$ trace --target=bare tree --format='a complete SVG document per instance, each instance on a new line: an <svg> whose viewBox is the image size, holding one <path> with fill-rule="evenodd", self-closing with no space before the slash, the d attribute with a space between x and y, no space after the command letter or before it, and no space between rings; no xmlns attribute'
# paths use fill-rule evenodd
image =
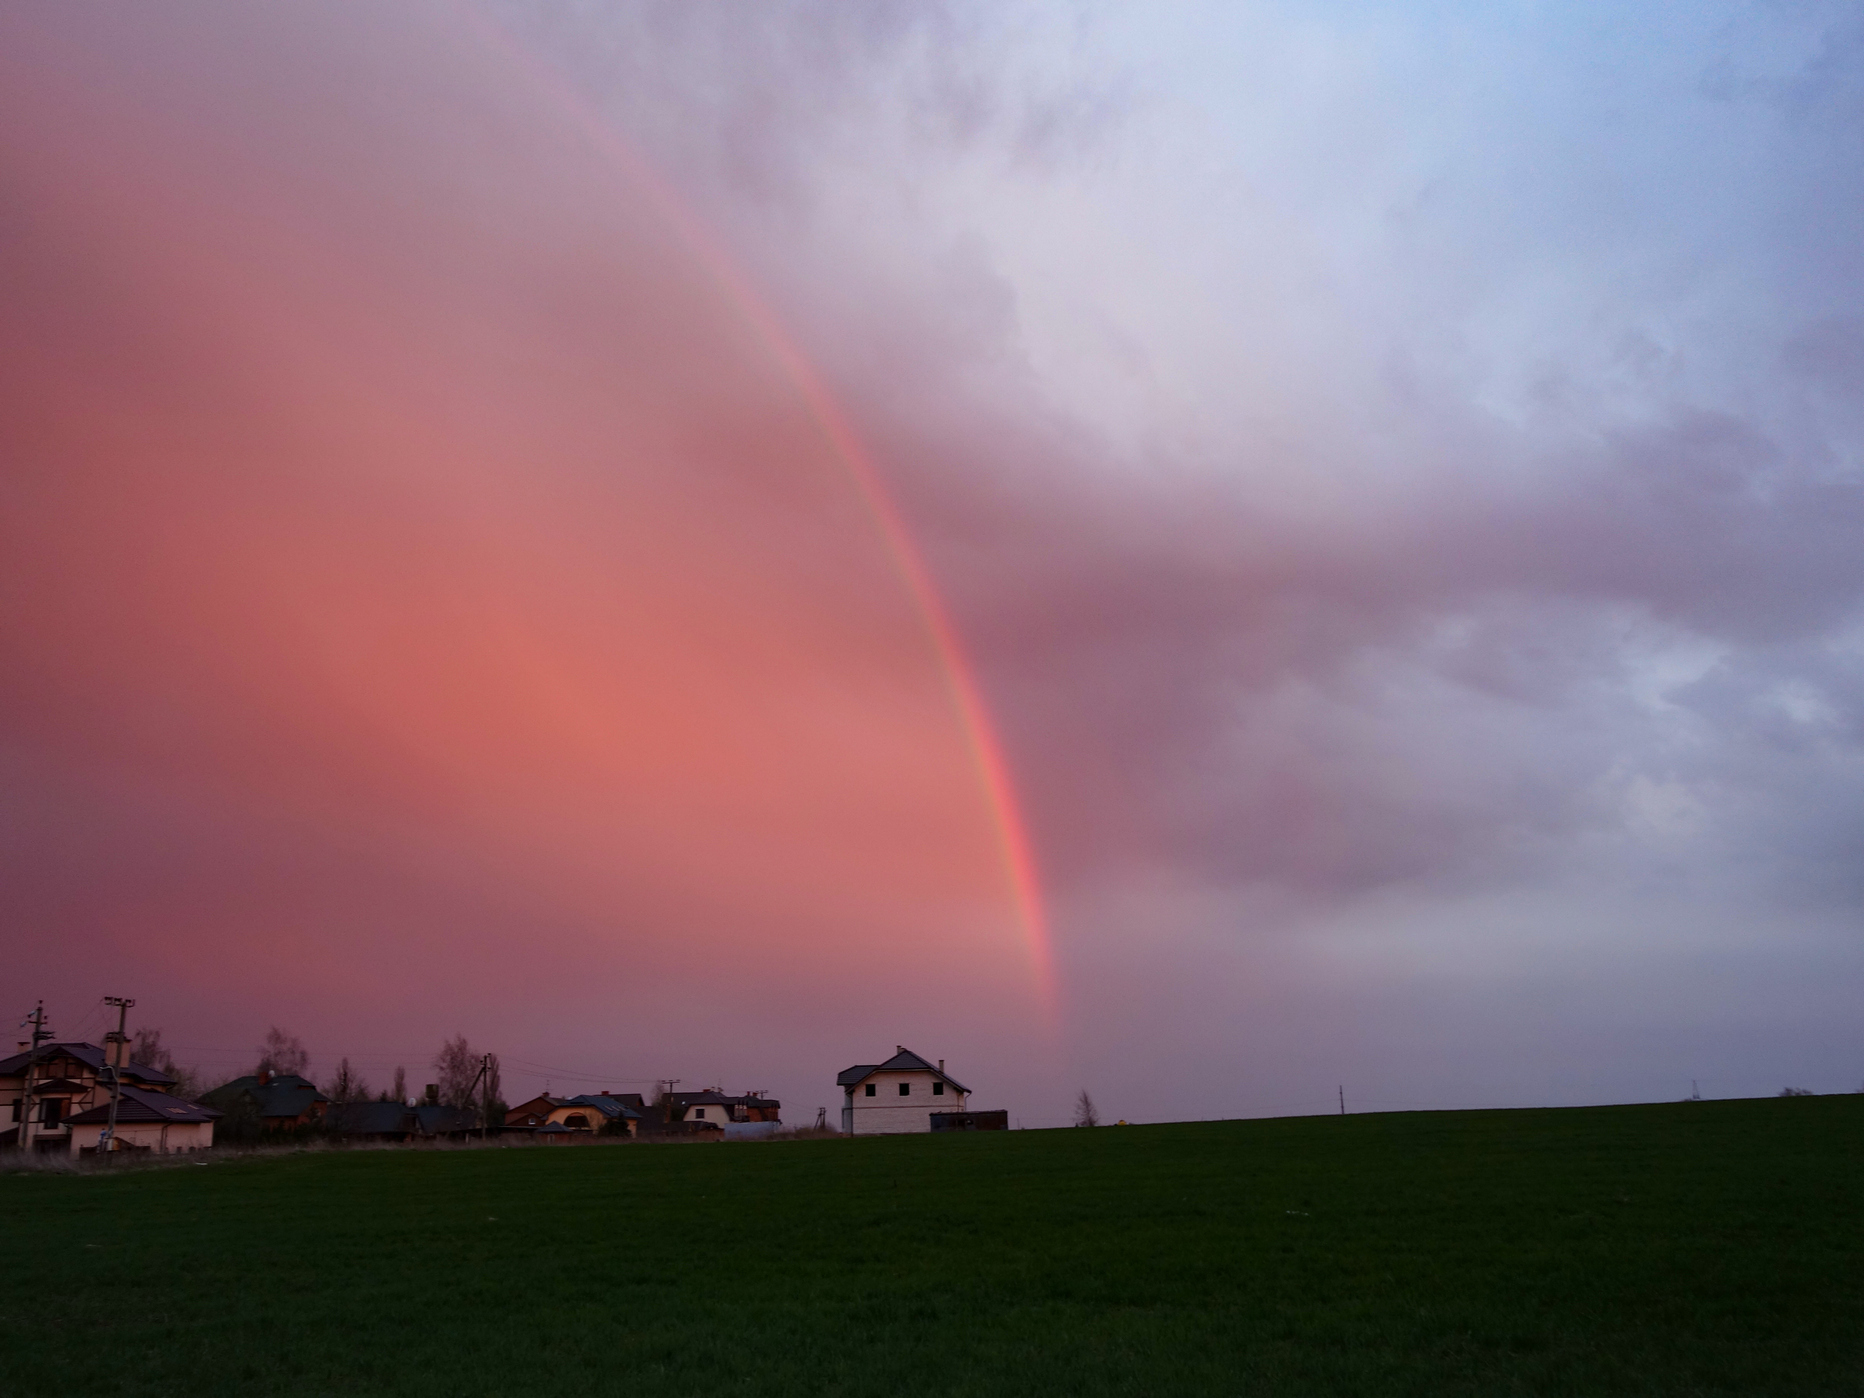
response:
<svg viewBox="0 0 1864 1398"><path fill-rule="evenodd" d="M1080 1093L1075 1103L1073 1124L1077 1127L1095 1127L1099 1125L1099 1119L1097 1109L1085 1087Z"/></svg>
<svg viewBox="0 0 1864 1398"><path fill-rule="evenodd" d="M340 1060L336 1073L324 1090L332 1102L338 1104L369 1100L370 1089L359 1073L353 1072L346 1056Z"/></svg>
<svg viewBox="0 0 1864 1398"><path fill-rule="evenodd" d="M395 1070L391 1100L406 1105L407 1101L407 1092L405 1068L398 1065Z"/></svg>
<svg viewBox="0 0 1864 1398"><path fill-rule="evenodd" d="M261 1074L269 1072L280 1075L303 1075L309 1065L309 1055L299 1039L274 1026L269 1029L260 1051L260 1060L254 1072Z"/></svg>
<svg viewBox="0 0 1864 1398"><path fill-rule="evenodd" d="M457 1035L444 1043L431 1064L438 1078L439 1097L442 1104L470 1110L476 1106L475 1082L481 1070L481 1058L471 1047L464 1035Z"/></svg>
<svg viewBox="0 0 1864 1398"><path fill-rule="evenodd" d="M162 1041L162 1031L155 1027L144 1027L137 1030L129 1054L131 1063L143 1065L174 1078L173 1095L191 1101L201 1090L200 1076L196 1070L178 1065Z"/></svg>

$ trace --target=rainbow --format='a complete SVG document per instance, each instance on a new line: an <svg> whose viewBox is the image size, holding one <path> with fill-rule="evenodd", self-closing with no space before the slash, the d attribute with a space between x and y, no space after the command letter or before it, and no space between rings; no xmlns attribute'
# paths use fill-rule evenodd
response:
<svg viewBox="0 0 1864 1398"><path fill-rule="evenodd" d="M464 25L652 200L657 211L681 235L701 266L793 384L834 459L840 463L876 525L895 570L919 613L971 756L996 835L1009 895L1022 935L1037 996L1051 1030L1056 1022L1058 994L1049 927L1033 848L1002 745L955 624L873 458L817 372L723 244L664 177L557 72L464 0L457 7Z"/></svg>

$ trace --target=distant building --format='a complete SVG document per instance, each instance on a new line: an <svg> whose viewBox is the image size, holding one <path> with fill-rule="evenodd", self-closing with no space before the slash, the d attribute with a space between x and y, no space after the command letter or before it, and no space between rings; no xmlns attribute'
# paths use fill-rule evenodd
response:
<svg viewBox="0 0 1864 1398"><path fill-rule="evenodd" d="M229 1132L247 1128L246 1133L290 1133L320 1126L331 1101L310 1080L295 1074L281 1074L268 1071L240 1077L201 1095L201 1102L223 1112Z"/></svg>
<svg viewBox="0 0 1864 1398"><path fill-rule="evenodd" d="M558 1100L546 1120L546 1124L560 1125L573 1132L601 1133L605 1130L612 1135L633 1135L643 1113L630 1106L625 1097L605 1092L593 1094L585 1094Z"/></svg>
<svg viewBox="0 0 1864 1398"><path fill-rule="evenodd" d="M464 1139L479 1130L478 1113L458 1107L427 1103L412 1106L394 1101L353 1101L329 1105L322 1119L322 1126L329 1133L346 1139L385 1142L408 1142L439 1139Z"/></svg>
<svg viewBox="0 0 1864 1398"><path fill-rule="evenodd" d="M639 1094L617 1094L604 1092L557 1099L545 1093L506 1111L503 1130L508 1133L527 1131L537 1132L540 1139L564 1139L604 1133L634 1136L645 1114L645 1107Z"/></svg>
<svg viewBox="0 0 1864 1398"><path fill-rule="evenodd" d="M934 1112L930 1119L930 1128L933 1132L1009 1130L1007 1110L981 1111L962 1111Z"/></svg>
<svg viewBox="0 0 1864 1398"><path fill-rule="evenodd" d="M182 1100L166 1093L124 1084L115 1108L115 1150L145 1150L164 1154L206 1149L213 1145L215 1121L222 1115L219 1111ZM95 1154L113 1116L107 1090L105 1100L69 1118L70 1151L77 1156Z"/></svg>
<svg viewBox="0 0 1864 1398"><path fill-rule="evenodd" d="M546 1123L551 1112L561 1101L543 1093L528 1101L508 1108L504 1117L503 1126L510 1130L535 1129Z"/></svg>
<svg viewBox="0 0 1864 1398"><path fill-rule="evenodd" d="M775 1127L780 1125L780 1102L754 1093L737 1096L728 1096L714 1088L697 1092L668 1094L668 1118L671 1122L716 1126L723 1130L735 1124L757 1124Z"/></svg>
<svg viewBox="0 0 1864 1398"><path fill-rule="evenodd" d="M114 1068L104 1049L88 1042L52 1042L0 1061L0 1124L8 1128L0 1134L0 1147L17 1146L62 1155L75 1149L72 1127L74 1119L110 1101ZM147 1065L127 1061L120 1066L123 1089L162 1095L171 1103L181 1100L167 1096L175 1085L175 1078ZM212 1144L212 1127L208 1124L205 1144ZM119 1100L119 1123L123 1120L122 1104Z"/></svg>
<svg viewBox="0 0 1864 1398"><path fill-rule="evenodd" d="M936 1065L899 1045L895 1055L883 1063L856 1065L838 1073L837 1082L845 1096L842 1118L842 1132L851 1135L917 1133L934 1130L933 1113L965 1113L969 1090L946 1073L942 1059Z"/></svg>

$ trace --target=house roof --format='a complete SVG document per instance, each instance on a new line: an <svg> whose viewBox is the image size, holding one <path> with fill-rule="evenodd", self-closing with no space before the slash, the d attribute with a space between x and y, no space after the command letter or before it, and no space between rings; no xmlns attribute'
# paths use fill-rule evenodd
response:
<svg viewBox="0 0 1864 1398"><path fill-rule="evenodd" d="M421 1105L412 1109L420 1133L429 1136L458 1133L478 1129L480 1124L475 1113L462 1108L443 1105Z"/></svg>
<svg viewBox="0 0 1864 1398"><path fill-rule="evenodd" d="M730 1105L736 1100L716 1091L708 1089L703 1091L669 1094L675 1105L682 1109L696 1105Z"/></svg>
<svg viewBox="0 0 1864 1398"><path fill-rule="evenodd" d="M82 1094L91 1090L88 1086L68 1078L59 1078L40 1082L35 1082L32 1087L33 1094L37 1096L53 1096Z"/></svg>
<svg viewBox="0 0 1864 1398"><path fill-rule="evenodd" d="M161 1093L138 1088L125 1083L121 1088L116 1115L117 1123L145 1122L188 1123L210 1122L221 1116L219 1111ZM104 1124L110 1120L110 1104L106 1102L68 1118L71 1125Z"/></svg>
<svg viewBox="0 0 1864 1398"><path fill-rule="evenodd" d="M948 1083L959 1092L968 1094L970 1090L932 1063L902 1046L896 1046L898 1050L893 1057L878 1065L855 1065L837 1074L837 1085L847 1087L857 1085L873 1074L880 1072L924 1071Z"/></svg>
<svg viewBox="0 0 1864 1398"><path fill-rule="evenodd" d="M258 1075L248 1075L233 1080L203 1095L202 1100L215 1102L225 1106L241 1096L253 1101L261 1118L303 1117L318 1102L328 1103L329 1099L307 1079L295 1074L276 1074L262 1085Z"/></svg>
<svg viewBox="0 0 1864 1398"><path fill-rule="evenodd" d="M44 1063L62 1055L72 1057L96 1072L107 1074L110 1068L104 1049L87 1042L69 1041L42 1044L37 1049L18 1053L0 1061L0 1077L23 1076L29 1061ZM131 1061L123 1066L122 1074L125 1079L156 1087L173 1087L177 1081L174 1077L148 1065Z"/></svg>
<svg viewBox="0 0 1864 1398"><path fill-rule="evenodd" d="M326 1126L337 1133L352 1135L379 1135L411 1133L418 1128L412 1109L402 1102L390 1101L353 1101L331 1105L325 1116Z"/></svg>

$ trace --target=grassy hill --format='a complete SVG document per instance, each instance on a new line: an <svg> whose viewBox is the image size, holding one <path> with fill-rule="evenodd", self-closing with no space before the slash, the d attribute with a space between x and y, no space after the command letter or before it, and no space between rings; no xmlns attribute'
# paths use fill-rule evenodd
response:
<svg viewBox="0 0 1864 1398"><path fill-rule="evenodd" d="M5 1391L116 1394L723 1392L818 1394L1855 1394L1864 1388L1864 1096L1538 1111L1372 1115L980 1135L731 1145L323 1152L104 1174L0 1176Z"/></svg>

